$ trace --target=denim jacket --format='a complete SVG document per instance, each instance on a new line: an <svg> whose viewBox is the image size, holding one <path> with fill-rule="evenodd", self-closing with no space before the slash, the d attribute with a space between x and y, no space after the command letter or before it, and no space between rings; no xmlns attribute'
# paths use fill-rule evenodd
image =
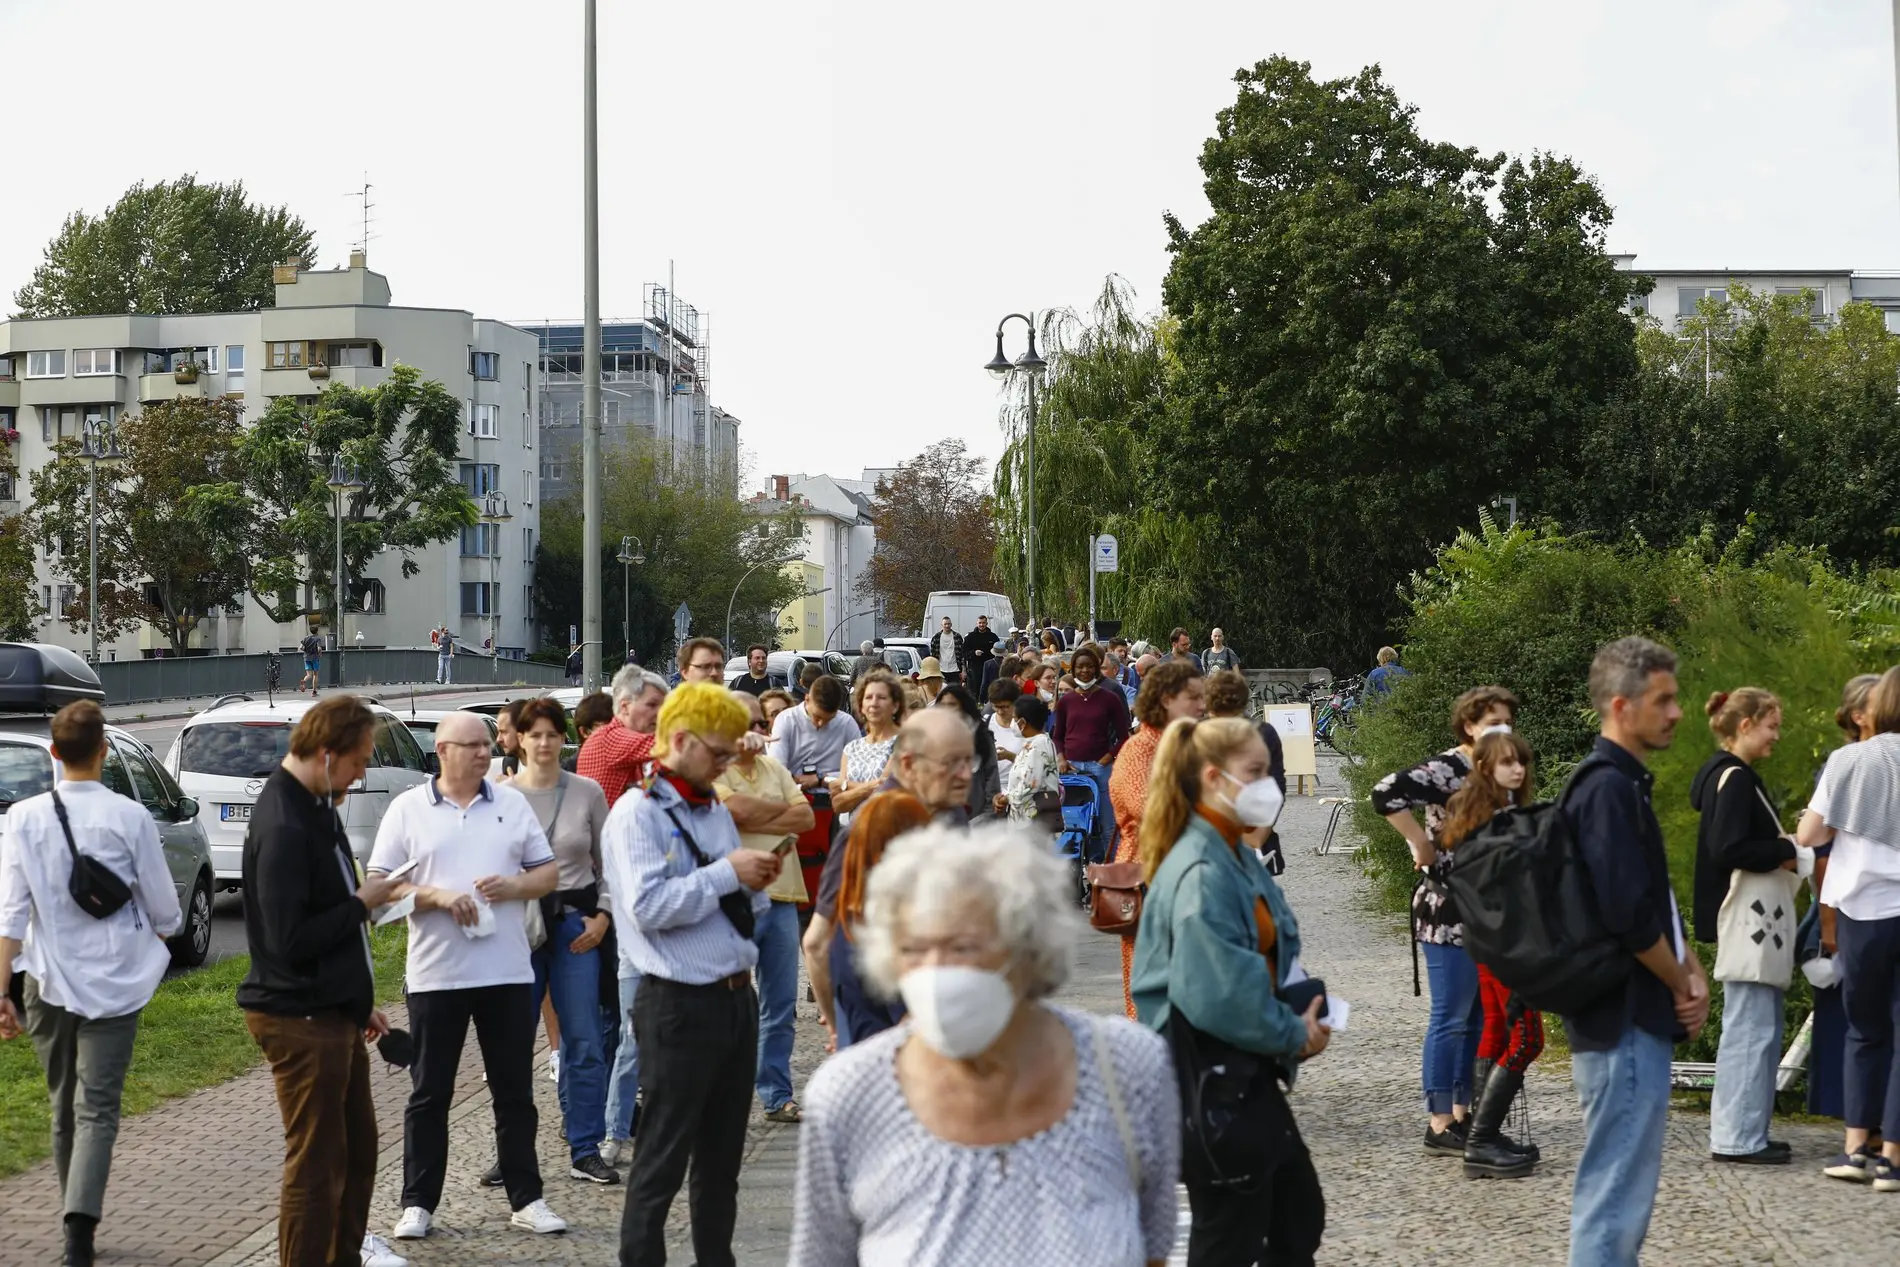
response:
<svg viewBox="0 0 1900 1267"><path fill-rule="evenodd" d="M1196 812L1148 886L1139 927L1131 975L1131 993L1141 1022L1163 1032L1174 1007L1198 1029L1240 1048L1272 1057L1293 1071L1307 1037L1304 1020L1276 992L1301 951L1297 920L1278 886L1250 850L1234 851L1214 826ZM1254 898L1265 898L1276 930L1274 957L1280 980L1270 977L1267 959L1260 953Z"/></svg>

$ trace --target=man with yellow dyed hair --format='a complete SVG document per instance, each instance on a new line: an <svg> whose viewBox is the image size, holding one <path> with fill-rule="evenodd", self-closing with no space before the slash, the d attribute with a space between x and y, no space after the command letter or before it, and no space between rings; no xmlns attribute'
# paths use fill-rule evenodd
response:
<svg viewBox="0 0 1900 1267"><path fill-rule="evenodd" d="M731 1262L738 1182L757 1061L759 1006L751 976L758 959L753 930L769 911L768 887L780 872L780 855L742 847L735 821L713 794L714 781L734 758L751 720L747 708L716 682L686 682L669 694L659 713L654 749L656 768L644 789L630 791L614 805L603 830L602 855L624 955L641 975L632 1010L632 1033L642 1052L639 1074L647 1090L621 1228L621 1262L662 1262L666 1215L691 1163L695 1178L688 1198L695 1256L700 1263Z"/></svg>

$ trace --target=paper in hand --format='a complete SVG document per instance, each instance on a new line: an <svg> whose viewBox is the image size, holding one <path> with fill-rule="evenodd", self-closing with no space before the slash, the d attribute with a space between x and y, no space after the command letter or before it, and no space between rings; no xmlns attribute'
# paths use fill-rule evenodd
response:
<svg viewBox="0 0 1900 1267"><path fill-rule="evenodd" d="M416 904L416 893L412 891L401 899L378 908L373 917L373 922L379 926L387 925L406 918L414 911Z"/></svg>
<svg viewBox="0 0 1900 1267"><path fill-rule="evenodd" d="M496 920L491 905L476 894L475 901L478 913L477 921L472 925L457 925L463 935L472 940L492 935L496 927Z"/></svg>
<svg viewBox="0 0 1900 1267"><path fill-rule="evenodd" d="M1351 1005L1344 999L1337 996L1327 995L1327 1011L1319 1019L1335 1033L1346 1031Z"/></svg>

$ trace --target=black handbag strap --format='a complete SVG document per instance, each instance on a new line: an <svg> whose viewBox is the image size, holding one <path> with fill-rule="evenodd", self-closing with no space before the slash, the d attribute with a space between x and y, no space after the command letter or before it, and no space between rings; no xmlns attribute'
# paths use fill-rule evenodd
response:
<svg viewBox="0 0 1900 1267"><path fill-rule="evenodd" d="M57 817L61 826L63 835L74 864L78 866L79 856L65 805L55 790L50 793Z"/></svg>

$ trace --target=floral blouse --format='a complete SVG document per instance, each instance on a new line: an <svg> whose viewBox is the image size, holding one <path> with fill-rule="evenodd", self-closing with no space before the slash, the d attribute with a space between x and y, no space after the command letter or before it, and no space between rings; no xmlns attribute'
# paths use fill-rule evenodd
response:
<svg viewBox="0 0 1900 1267"><path fill-rule="evenodd" d="M1038 792L1060 791L1057 757L1051 739L1045 734L1039 734L1026 741L1020 754L1012 766L1006 791L1011 821L1032 822L1035 818L1034 794Z"/></svg>
<svg viewBox="0 0 1900 1267"><path fill-rule="evenodd" d="M1382 816L1423 807L1425 831L1434 848L1434 861L1424 868L1412 898L1411 915L1416 939L1435 944L1462 945L1462 928L1443 883L1452 854L1436 846L1438 835L1446 817L1446 805L1468 776L1472 767L1463 752L1455 746L1408 769L1389 774L1374 786L1369 797L1374 808Z"/></svg>

